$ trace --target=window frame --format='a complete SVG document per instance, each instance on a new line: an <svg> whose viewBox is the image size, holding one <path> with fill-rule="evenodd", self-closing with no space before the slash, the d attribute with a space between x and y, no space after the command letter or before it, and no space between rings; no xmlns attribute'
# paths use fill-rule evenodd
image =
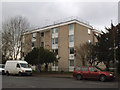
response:
<svg viewBox="0 0 120 90"><path fill-rule="evenodd" d="M32 33L32 38L36 39L36 33Z"/></svg>
<svg viewBox="0 0 120 90"><path fill-rule="evenodd" d="M44 42L42 40L40 43L40 47L43 47L44 48ZM43 43L43 46L42 45Z"/></svg>
<svg viewBox="0 0 120 90"><path fill-rule="evenodd" d="M74 24L72 23L73 24L69 24L69 31L74 31ZM71 27L72 27L72 28L71 29Z"/></svg>
<svg viewBox="0 0 120 90"><path fill-rule="evenodd" d="M90 35L91 34L91 30L89 28L88 30L88 34Z"/></svg>
<svg viewBox="0 0 120 90"><path fill-rule="evenodd" d="M46 33L42 32L40 34L41 37L44 37L44 34Z"/></svg>
<svg viewBox="0 0 120 90"><path fill-rule="evenodd" d="M52 44L58 44L58 38L52 38Z"/></svg>
<svg viewBox="0 0 120 90"><path fill-rule="evenodd" d="M69 42L74 42L74 35L69 35Z"/></svg>
<svg viewBox="0 0 120 90"><path fill-rule="evenodd" d="M69 59L69 65L70 67L74 67L74 59ZM73 61L73 63L70 62Z"/></svg>
<svg viewBox="0 0 120 90"><path fill-rule="evenodd" d="M88 71L89 70L88 67L82 67L81 71L86 71L87 70ZM88 68L86 70L82 68Z"/></svg>
<svg viewBox="0 0 120 90"><path fill-rule="evenodd" d="M92 72L94 72L96 69L93 67L89 67L89 71ZM90 71L90 68L93 68L94 70L94 71Z"/></svg>
<svg viewBox="0 0 120 90"><path fill-rule="evenodd" d="M52 34L54 34L58 33L58 29L59 31L58 27L54 27L56 28L52 28ZM56 33L56 31L57 31L57 32Z"/></svg>
<svg viewBox="0 0 120 90"><path fill-rule="evenodd" d="M70 47L69 50L69 54L74 54L74 47ZM73 53L71 53L71 49L73 49Z"/></svg>
<svg viewBox="0 0 120 90"><path fill-rule="evenodd" d="M35 47L35 41L34 43L33 41L31 46L34 47Z"/></svg>
<svg viewBox="0 0 120 90"><path fill-rule="evenodd" d="M81 71L81 68L83 67L78 67L74 69L77 71ZM78 68L79 68L79 69L78 70Z"/></svg>

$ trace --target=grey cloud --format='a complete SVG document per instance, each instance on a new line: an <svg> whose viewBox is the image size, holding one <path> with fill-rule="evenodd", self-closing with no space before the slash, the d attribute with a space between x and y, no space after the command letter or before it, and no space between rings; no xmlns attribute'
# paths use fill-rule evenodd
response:
<svg viewBox="0 0 120 90"><path fill-rule="evenodd" d="M65 18L72 16L77 16L85 20L90 22L92 25L101 29L104 29L105 25L106 27L110 25L110 21L113 20L115 23L117 19L117 11L118 7L117 6L117 2L87 2L83 3L79 2L78 3L64 2L33 2L31 3L3 3L2 9L3 11L3 20L4 20L9 17L11 17L17 15L21 15L27 17L31 24L38 27L44 24L45 25L47 23L51 23L57 20Z"/></svg>

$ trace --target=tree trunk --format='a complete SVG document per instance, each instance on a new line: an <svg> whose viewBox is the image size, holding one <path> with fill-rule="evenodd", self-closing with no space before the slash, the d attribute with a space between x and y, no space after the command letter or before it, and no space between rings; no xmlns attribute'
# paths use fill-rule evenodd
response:
<svg viewBox="0 0 120 90"><path fill-rule="evenodd" d="M106 65L106 71L109 71L109 62L107 62Z"/></svg>
<svg viewBox="0 0 120 90"><path fill-rule="evenodd" d="M85 62L83 57L82 60L82 65L85 66Z"/></svg>
<svg viewBox="0 0 120 90"><path fill-rule="evenodd" d="M94 66L96 66L101 62L96 62L98 63Z"/></svg>

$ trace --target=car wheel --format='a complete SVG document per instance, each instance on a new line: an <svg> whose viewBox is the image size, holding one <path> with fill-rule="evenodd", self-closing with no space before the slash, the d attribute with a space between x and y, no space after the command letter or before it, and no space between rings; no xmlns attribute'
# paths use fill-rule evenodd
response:
<svg viewBox="0 0 120 90"><path fill-rule="evenodd" d="M22 76L22 73L20 71L18 75L21 76Z"/></svg>
<svg viewBox="0 0 120 90"><path fill-rule="evenodd" d="M101 75L99 79L100 79L100 81L104 82L106 80L106 76L105 75Z"/></svg>
<svg viewBox="0 0 120 90"><path fill-rule="evenodd" d="M8 71L7 70L6 74L8 77L10 75Z"/></svg>
<svg viewBox="0 0 120 90"><path fill-rule="evenodd" d="M78 80L82 80L82 74L81 76L80 74L76 76L77 81Z"/></svg>

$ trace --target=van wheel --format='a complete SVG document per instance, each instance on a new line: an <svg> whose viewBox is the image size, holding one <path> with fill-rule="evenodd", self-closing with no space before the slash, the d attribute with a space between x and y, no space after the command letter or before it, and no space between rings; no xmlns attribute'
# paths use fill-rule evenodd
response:
<svg viewBox="0 0 120 90"><path fill-rule="evenodd" d="M7 70L6 74L8 77L10 75L8 71Z"/></svg>
<svg viewBox="0 0 120 90"><path fill-rule="evenodd" d="M18 75L21 76L22 76L22 73L20 71Z"/></svg>
<svg viewBox="0 0 120 90"><path fill-rule="evenodd" d="M99 79L100 81L104 82L106 80L106 76L105 75L101 75Z"/></svg>
<svg viewBox="0 0 120 90"><path fill-rule="evenodd" d="M80 74L76 76L77 81L78 80L82 80L82 78L83 80L82 75L80 75Z"/></svg>

